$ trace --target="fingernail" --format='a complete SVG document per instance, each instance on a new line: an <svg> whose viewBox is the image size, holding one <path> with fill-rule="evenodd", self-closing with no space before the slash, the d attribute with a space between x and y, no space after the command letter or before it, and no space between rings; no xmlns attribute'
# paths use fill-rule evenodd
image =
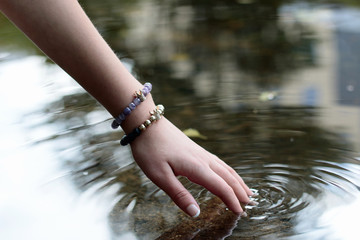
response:
<svg viewBox="0 0 360 240"><path fill-rule="evenodd" d="M194 218L198 217L200 214L200 209L194 204L192 204L188 206L187 209L186 208L188 214Z"/></svg>
<svg viewBox="0 0 360 240"><path fill-rule="evenodd" d="M248 205L253 206L257 206L259 203L255 201L250 201L248 204Z"/></svg>
<svg viewBox="0 0 360 240"><path fill-rule="evenodd" d="M254 191L251 190L252 194L250 196L254 197L258 197L259 196L258 192Z"/></svg>
<svg viewBox="0 0 360 240"><path fill-rule="evenodd" d="M248 216L246 212L245 211L241 213L240 216L243 217L247 217Z"/></svg>

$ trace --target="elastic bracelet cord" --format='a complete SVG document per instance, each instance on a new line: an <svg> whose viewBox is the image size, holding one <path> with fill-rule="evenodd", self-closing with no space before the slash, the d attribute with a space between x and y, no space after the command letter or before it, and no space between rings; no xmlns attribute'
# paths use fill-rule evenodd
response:
<svg viewBox="0 0 360 240"><path fill-rule="evenodd" d="M127 135L124 135L120 141L121 146L125 146L133 141L139 136L140 136L142 132L146 130L152 123L161 119L162 115L164 115L164 110L165 110L164 106L160 104L159 106L158 104L154 110L150 112L151 115L149 119L147 120L142 124Z"/></svg>
<svg viewBox="0 0 360 240"><path fill-rule="evenodd" d="M146 100L146 96L151 92L152 88L152 84L148 82L146 84L145 82L143 89L136 92L135 91L134 97L135 97L133 101L124 109L122 113L118 114L120 115L116 117L115 118L112 123L111 126L113 129L117 129L125 119L128 115L130 115L133 110L142 102Z"/></svg>

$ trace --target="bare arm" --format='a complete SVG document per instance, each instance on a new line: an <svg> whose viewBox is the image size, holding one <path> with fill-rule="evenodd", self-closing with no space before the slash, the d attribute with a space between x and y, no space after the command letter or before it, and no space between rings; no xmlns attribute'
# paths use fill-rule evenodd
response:
<svg viewBox="0 0 360 240"><path fill-rule="evenodd" d="M141 89L142 85L127 71L119 60L97 31L76 0L0 0L0 10L24 32L39 48L68 73L106 108L113 116L117 116L132 98L134 91ZM188 138L178 129L165 118L159 121L147 130L131 144L134 159L149 178L169 195L180 208L191 216L196 215L199 207L194 199L178 180L176 176L180 175L188 177L192 181L205 187L222 199L232 211L239 213L243 211L239 202L248 202L252 193L237 173L217 157L202 148ZM125 132L129 132L148 118L148 112L154 108L154 102L150 96L128 117L122 126Z"/></svg>
<svg viewBox="0 0 360 240"><path fill-rule="evenodd" d="M113 116L117 116L120 112L125 107L135 90L141 89L141 85L124 67L117 57L98 32L88 18L76 0L0 0L0 6L2 11L47 55L70 75L103 105ZM140 122L134 120L143 118L134 114L130 120L126 123L134 123L129 126L123 126L125 130L130 131ZM153 109L154 105L151 101L147 101L148 106L140 105L144 108ZM143 112L147 113L149 111L135 111L139 113Z"/></svg>

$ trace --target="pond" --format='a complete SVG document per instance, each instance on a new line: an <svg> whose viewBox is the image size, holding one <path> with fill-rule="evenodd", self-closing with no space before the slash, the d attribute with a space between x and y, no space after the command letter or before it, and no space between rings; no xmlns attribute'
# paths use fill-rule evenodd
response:
<svg viewBox="0 0 360 240"><path fill-rule="evenodd" d="M152 82L154 100L166 106L166 117L203 147L217 155L235 169L256 194L253 198L259 205L246 207L247 216L239 217L233 214L212 194L184 178L179 178L200 204L203 213L196 220L185 216L163 192L150 182L133 161L130 149L119 145L122 132L111 130L111 116L67 75L44 56L17 30L4 17L0 16L0 77L2 84L0 91L0 143L0 213L1 239L255 239L358 239L358 216L360 211L360 55L360 4L356 1L293 1L289 0L185 1L138 0L134 1L96 0L82 0L81 4L103 36L133 74L142 82Z"/></svg>

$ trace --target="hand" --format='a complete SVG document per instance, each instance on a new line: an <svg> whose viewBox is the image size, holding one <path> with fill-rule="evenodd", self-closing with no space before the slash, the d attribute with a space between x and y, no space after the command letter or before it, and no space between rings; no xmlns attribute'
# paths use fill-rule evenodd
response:
<svg viewBox="0 0 360 240"><path fill-rule="evenodd" d="M139 136L131 145L134 158L137 163L150 180L167 193L176 204L185 212L193 217L197 217L200 213L200 209L194 198L185 188L175 176L184 176L195 183L201 185L220 198L234 213L241 214L243 210L240 205L240 202L247 203L251 200L247 197L253 194L239 175L230 167L216 156L210 153L195 143L165 118L163 118L152 125Z"/></svg>

